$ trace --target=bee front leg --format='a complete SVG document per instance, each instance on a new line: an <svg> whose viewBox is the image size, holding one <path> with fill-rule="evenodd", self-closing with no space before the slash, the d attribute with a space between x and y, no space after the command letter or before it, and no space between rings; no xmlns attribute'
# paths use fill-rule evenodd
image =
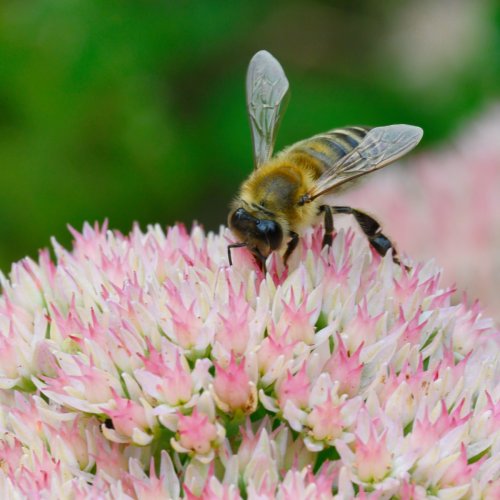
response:
<svg viewBox="0 0 500 500"><path fill-rule="evenodd" d="M350 207L342 206L331 207L334 213L345 214L349 214L353 215L368 239L372 247L376 250L379 255L384 256L391 247L393 251L393 260L395 264L402 265L397 255L397 251L391 241L382 232L380 224L373 218L369 215L359 210Z"/></svg>
<svg viewBox="0 0 500 500"><path fill-rule="evenodd" d="M334 230L334 226L332 209L329 205L324 205L320 207L320 212L324 212L324 234L322 242L322 246L331 246L333 239L332 235Z"/></svg>
<svg viewBox="0 0 500 500"><path fill-rule="evenodd" d="M285 266L287 265L287 262L289 258L298 245L299 239L299 235L292 231L289 234L291 238L287 245L287 248L283 258Z"/></svg>
<svg viewBox="0 0 500 500"><path fill-rule="evenodd" d="M256 248L252 249L252 253L257 264L265 276L267 272L266 261L266 257Z"/></svg>
<svg viewBox="0 0 500 500"><path fill-rule="evenodd" d="M247 243L234 243L229 245L228 246L227 248L229 265L232 266L232 261L231 250L234 248L238 248L247 246Z"/></svg>

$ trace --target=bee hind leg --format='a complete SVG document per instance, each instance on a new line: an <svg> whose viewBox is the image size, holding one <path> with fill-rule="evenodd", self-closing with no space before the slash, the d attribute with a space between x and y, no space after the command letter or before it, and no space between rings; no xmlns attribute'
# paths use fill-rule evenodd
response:
<svg viewBox="0 0 500 500"><path fill-rule="evenodd" d="M379 223L374 218L362 211L346 206L335 206L331 208L334 213L343 214L349 214L353 215L369 241L369 242L379 255L384 256L391 247L393 251L393 261L398 265L402 265L394 246L387 236L382 233L382 229ZM405 267L408 271L409 267L405 266Z"/></svg>
<svg viewBox="0 0 500 500"><path fill-rule="evenodd" d="M292 231L289 234L291 238L287 245L287 248L283 257L284 263L286 267L287 263L287 262L289 258L298 245L299 239L299 235Z"/></svg>

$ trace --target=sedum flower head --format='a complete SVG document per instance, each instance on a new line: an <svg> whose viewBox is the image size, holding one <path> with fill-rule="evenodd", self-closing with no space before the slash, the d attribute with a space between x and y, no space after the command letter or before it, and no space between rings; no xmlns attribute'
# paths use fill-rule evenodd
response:
<svg viewBox="0 0 500 500"><path fill-rule="evenodd" d="M430 262L404 269L371 252L365 240L348 231L336 234L331 249L321 249L321 228L307 233L286 269L278 255L270 256L265 276L245 250L234 251L234 266L227 266L228 230L206 234L197 226L189 234L180 224L164 232L157 226L125 236L102 227L85 225L82 234L72 230L75 240L71 252L53 241L54 260L43 250L37 263L29 258L13 265L9 278L1 275L0 318L0 490L2 498L256 498L497 498L500 487L499 333L477 304L450 304L451 290L440 286L440 271Z"/></svg>

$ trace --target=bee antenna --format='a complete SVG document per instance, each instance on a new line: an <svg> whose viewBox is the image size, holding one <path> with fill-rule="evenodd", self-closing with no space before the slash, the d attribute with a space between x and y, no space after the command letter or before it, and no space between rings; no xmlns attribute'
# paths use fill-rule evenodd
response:
<svg viewBox="0 0 500 500"><path fill-rule="evenodd" d="M246 247L248 243L244 242L240 242L242 243L235 243L228 245L227 249L228 253L228 255L229 265L232 266L232 260L231 253L231 249L235 248Z"/></svg>

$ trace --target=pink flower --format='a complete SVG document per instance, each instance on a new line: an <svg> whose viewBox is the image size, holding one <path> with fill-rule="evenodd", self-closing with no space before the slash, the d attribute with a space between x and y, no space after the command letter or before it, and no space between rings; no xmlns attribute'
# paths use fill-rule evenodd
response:
<svg viewBox="0 0 500 500"><path fill-rule="evenodd" d="M382 323L385 315L385 311L375 315L371 316L368 310L368 303L365 297L357 306L357 309L343 329L341 343L344 339L347 343L347 346L343 345L342 349L345 351L346 346L350 352L354 352L369 339L372 342L378 338L381 334L376 331L383 329ZM339 350L341 349L339 345Z"/></svg>
<svg viewBox="0 0 500 500"><path fill-rule="evenodd" d="M203 327L203 321L197 309L196 299L190 302L186 299L182 297L176 285L172 283L166 283L166 287L169 299L167 307L170 312L173 329L169 333L172 337L182 348L187 349L193 348L197 345L200 334Z"/></svg>
<svg viewBox="0 0 500 500"><path fill-rule="evenodd" d="M242 498L236 484L225 484L220 482L212 471L205 483L203 490L199 496L192 493L188 487L184 485L187 500L241 500Z"/></svg>
<svg viewBox="0 0 500 500"><path fill-rule="evenodd" d="M279 385L277 389L278 400L281 408L284 408L288 401L292 402L297 408L304 408L308 406L309 398L310 381L306 373L306 366L304 363L299 371L294 375L289 371L287 372L286 376Z"/></svg>
<svg viewBox="0 0 500 500"><path fill-rule="evenodd" d="M0 355L3 362L0 368L0 376L10 379L18 379L19 375L18 369L21 364L18 358L18 353L15 347L15 339L16 337L13 330L13 325L11 325L7 335L0 337Z"/></svg>
<svg viewBox="0 0 500 500"><path fill-rule="evenodd" d="M131 465L131 472L129 476L129 481L133 488L135 495L142 500L154 500L160 498L178 498L180 489L173 465L167 453L163 450L161 454L159 473L158 475L155 469L155 461L151 458L149 469L149 475L144 472L138 460L133 461Z"/></svg>
<svg viewBox="0 0 500 500"><path fill-rule="evenodd" d="M200 455L205 455L212 449L212 443L217 439L217 430L215 425L209 421L208 416L201 413L195 408L190 416L179 415L178 428L179 439L178 442L183 451L192 451Z"/></svg>
<svg viewBox="0 0 500 500"><path fill-rule="evenodd" d="M193 393L194 387L191 371L185 358L176 350L174 356L174 360L168 360L164 354L159 352L150 344L149 353L149 357L143 357L144 363L144 369L139 369L134 372L135 376L145 393L159 401L164 402L171 406L176 406L186 403L190 400Z"/></svg>
<svg viewBox="0 0 500 500"><path fill-rule="evenodd" d="M20 490L24 492L28 498L37 498L40 491L50 491L52 484L57 484L62 482L63 466L60 462L52 458L44 448L39 456L32 456L32 463L28 464L22 464L13 476Z"/></svg>
<svg viewBox="0 0 500 500"><path fill-rule="evenodd" d="M333 475L326 473L324 469L316 477L309 467L301 471L293 470L288 471L284 479L280 489L281 497L287 499L312 498L324 500L333 498L332 493Z"/></svg>
<svg viewBox="0 0 500 500"><path fill-rule="evenodd" d="M89 436L95 429L95 422L83 419L75 419L72 424L65 422L57 428L47 426L46 435L50 437L52 454L67 462L79 467L83 470L93 463L89 451L88 442L92 442Z"/></svg>
<svg viewBox="0 0 500 500"><path fill-rule="evenodd" d="M49 377L41 376L40 378L45 381L45 385L39 384L43 388L62 404L66 404L89 412L98 413L98 404L106 402L113 398L113 391L116 393L119 389L119 383L110 372L97 367L92 361L88 364L79 357L67 357L67 369L59 368L56 377ZM70 375L68 370L69 366L74 373Z"/></svg>
<svg viewBox="0 0 500 500"><path fill-rule="evenodd" d="M302 291L302 299L296 297L293 287L290 291L289 300L282 299L282 311L279 312L279 316L276 322L276 328L279 336L284 335L292 342L296 342L301 341L311 345L314 342L315 324L320 312L320 307L316 304L312 305L304 298L305 294L305 290Z"/></svg>
<svg viewBox="0 0 500 500"><path fill-rule="evenodd" d="M341 436L343 429L343 419L341 413L341 405L334 405L330 393L327 400L324 403L315 405L307 417L307 425L311 428L310 433L315 440L322 441L332 441Z"/></svg>
<svg viewBox="0 0 500 500"><path fill-rule="evenodd" d="M257 354L259 370L264 377L269 373L268 377L274 377L270 372L275 368L274 379L278 376L282 367L286 361L290 360L293 356L293 352L296 342L290 342L287 330L283 335L278 336L273 327L269 332L267 337L262 340Z"/></svg>
<svg viewBox="0 0 500 500"><path fill-rule="evenodd" d="M5 436L0 443L0 463L2 464L2 468L4 472L13 477L16 471L20 465L23 454L22 444L20 440L12 436Z"/></svg>
<svg viewBox="0 0 500 500"><path fill-rule="evenodd" d="M239 410L244 413L252 413L255 409L257 405L257 392L254 384L246 372L245 367L245 358L242 358L239 364L237 364L234 355L231 355L230 363L226 369L215 363L216 371L216 375L214 379L214 398L220 408L226 412L232 412Z"/></svg>
<svg viewBox="0 0 500 500"><path fill-rule="evenodd" d="M462 442L459 456L448 466L440 480L440 486L443 487L460 485L469 483L471 479L475 474L481 463L480 461L473 464L469 465L465 446Z"/></svg>
<svg viewBox="0 0 500 500"><path fill-rule="evenodd" d="M144 404L139 404L132 400L120 397L114 392L113 402L107 407L103 407L102 411L111 418L113 429L104 426L103 431L107 438L113 441L122 442L127 442L130 440L142 445L149 444L153 437L147 433L153 425L152 413L146 409Z"/></svg>
<svg viewBox="0 0 500 500"><path fill-rule="evenodd" d="M386 443L386 438L385 434L378 436L372 426L366 443L358 436L355 443L355 465L359 479L365 482L379 482L391 473L392 463L392 457Z"/></svg>
<svg viewBox="0 0 500 500"><path fill-rule="evenodd" d="M330 374L333 381L338 381L340 385L338 390L340 394L345 393L351 396L356 395L359 389L363 365L360 361L360 355L363 345L361 343L355 352L349 354L340 336L337 336L337 350L330 358L325 367Z"/></svg>
<svg viewBox="0 0 500 500"><path fill-rule="evenodd" d="M223 344L226 349L238 355L242 355L246 350L249 341L251 317L249 304L243 299L244 295L243 285L237 294L233 292L229 294L229 302L227 308L227 312L219 313L220 325L215 334L215 339Z"/></svg>

